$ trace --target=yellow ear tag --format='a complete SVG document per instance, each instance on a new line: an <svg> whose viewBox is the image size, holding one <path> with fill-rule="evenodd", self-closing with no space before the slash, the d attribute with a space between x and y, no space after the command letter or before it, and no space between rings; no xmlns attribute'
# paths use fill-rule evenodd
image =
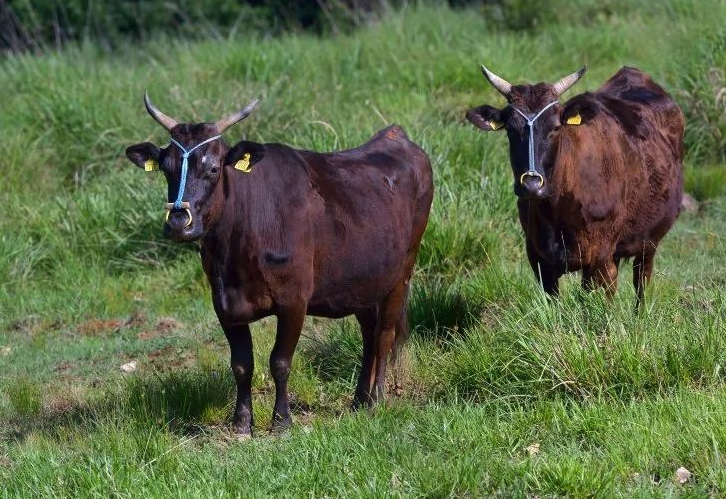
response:
<svg viewBox="0 0 726 499"><path fill-rule="evenodd" d="M580 114L576 114L576 115L569 117L566 122L569 125L580 125L582 121Z"/></svg>
<svg viewBox="0 0 726 499"><path fill-rule="evenodd" d="M496 130L500 129L505 125L501 122L492 120L489 123L492 130Z"/></svg>
<svg viewBox="0 0 726 499"><path fill-rule="evenodd" d="M234 168L243 172L247 173L251 172L250 163L250 155L249 153L245 153L242 159L237 162L234 166Z"/></svg>
<svg viewBox="0 0 726 499"><path fill-rule="evenodd" d="M159 165L157 161L153 159L149 159L145 161L144 165L144 169L146 172L150 172L159 170Z"/></svg>

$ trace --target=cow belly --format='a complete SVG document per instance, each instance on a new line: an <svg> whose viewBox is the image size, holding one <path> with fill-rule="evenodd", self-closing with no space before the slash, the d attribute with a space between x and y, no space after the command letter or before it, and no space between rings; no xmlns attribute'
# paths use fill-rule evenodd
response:
<svg viewBox="0 0 726 499"><path fill-rule="evenodd" d="M336 316L347 315L361 309L369 307L382 300L402 277L409 241L404 241L392 234L386 235L382 233L377 237L370 237L345 246L348 251L333 251L316 266L315 285L309 308L313 315Z"/></svg>

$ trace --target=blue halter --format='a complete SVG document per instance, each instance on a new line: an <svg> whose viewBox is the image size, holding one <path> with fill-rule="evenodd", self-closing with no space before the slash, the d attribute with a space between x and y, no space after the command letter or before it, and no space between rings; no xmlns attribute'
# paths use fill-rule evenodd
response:
<svg viewBox="0 0 726 499"><path fill-rule="evenodd" d="M188 159L191 153L203 145L217 139L221 138L221 135L217 135L205 140L188 150L173 138L170 139L171 142L181 149L183 161L182 162L181 176L177 198L173 205L175 209L182 209L182 201L185 189L188 167Z"/></svg>
<svg viewBox="0 0 726 499"><path fill-rule="evenodd" d="M544 178L536 171L535 164L535 153L533 129L535 121L548 109L559 102L556 100L547 105L535 115L531 118L526 114L510 104L510 107L516 111L525 118L526 121L529 128L529 171L524 174L520 177L520 183L523 184L524 177L527 176L539 177L540 183L540 188L544 183Z"/></svg>

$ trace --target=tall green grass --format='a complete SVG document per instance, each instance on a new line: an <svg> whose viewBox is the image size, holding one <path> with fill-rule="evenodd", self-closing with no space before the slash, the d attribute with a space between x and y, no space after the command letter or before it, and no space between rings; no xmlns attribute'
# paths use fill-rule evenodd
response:
<svg viewBox="0 0 726 499"><path fill-rule="evenodd" d="M87 43L36 56L4 56L0 63L0 95L0 179L0 493L0 497L185 496L542 497L716 497L723 494L724 358L726 196L724 191L723 28L726 6L719 1L607 2L548 0L539 11L515 0L458 10L430 5L410 6L367 28L330 40L296 33L266 40L248 32L226 40L191 42L158 37L142 45L123 44L114 55ZM389 389L391 407L351 415L348 411L360 361L361 339L355 321L308 320L290 381L296 427L288 436L265 438L275 391L266 366L274 337L274 320L253 325L256 368L253 383L257 440L239 445L225 429L233 397L226 342L212 311L208 288L194 245L172 245L160 237L164 179L135 169L123 156L125 146L148 139L164 145L168 137L146 114L140 99L147 88L160 109L185 121L213 120L260 96L262 104L246 122L227 133L227 140L279 141L302 148L329 150L357 146L385 125L396 122L431 155L437 194L411 286L411 343L395 367L402 394ZM553 80L587 62L589 69L578 90L595 89L623 64L638 66L664 85L687 114L686 189L700 201L698 213L683 213L660 248L644 311L635 314L630 267L622 265L618 294L610 304L601 293L583 294L576 275L563 279L561 300L548 302L530 272L517 219L505 136L480 133L462 120L469 106L503 103L477 70L480 61L512 81ZM679 465L694 471L694 479L681 486L673 477ZM118 367L132 359L139 363L137 373L123 376ZM530 455L526 447L539 442L540 454Z"/></svg>

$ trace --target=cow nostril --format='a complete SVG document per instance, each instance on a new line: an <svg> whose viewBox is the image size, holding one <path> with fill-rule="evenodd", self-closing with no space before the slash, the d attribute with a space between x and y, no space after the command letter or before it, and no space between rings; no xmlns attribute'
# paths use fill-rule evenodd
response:
<svg viewBox="0 0 726 499"><path fill-rule="evenodd" d="M533 192L537 192L544 186L545 182L544 177L538 173L534 171L528 171L520 176L520 184L528 191Z"/></svg>
<svg viewBox="0 0 726 499"><path fill-rule="evenodd" d="M542 188L544 184L539 181L538 179L532 178L527 178L529 179L525 179L523 186L524 186L526 190L532 192L536 192L538 191Z"/></svg>
<svg viewBox="0 0 726 499"><path fill-rule="evenodd" d="M165 205L166 210L165 223L171 228L184 228L188 227L192 224L193 218L189 203L184 202L181 209L174 208L173 204L169 203Z"/></svg>

